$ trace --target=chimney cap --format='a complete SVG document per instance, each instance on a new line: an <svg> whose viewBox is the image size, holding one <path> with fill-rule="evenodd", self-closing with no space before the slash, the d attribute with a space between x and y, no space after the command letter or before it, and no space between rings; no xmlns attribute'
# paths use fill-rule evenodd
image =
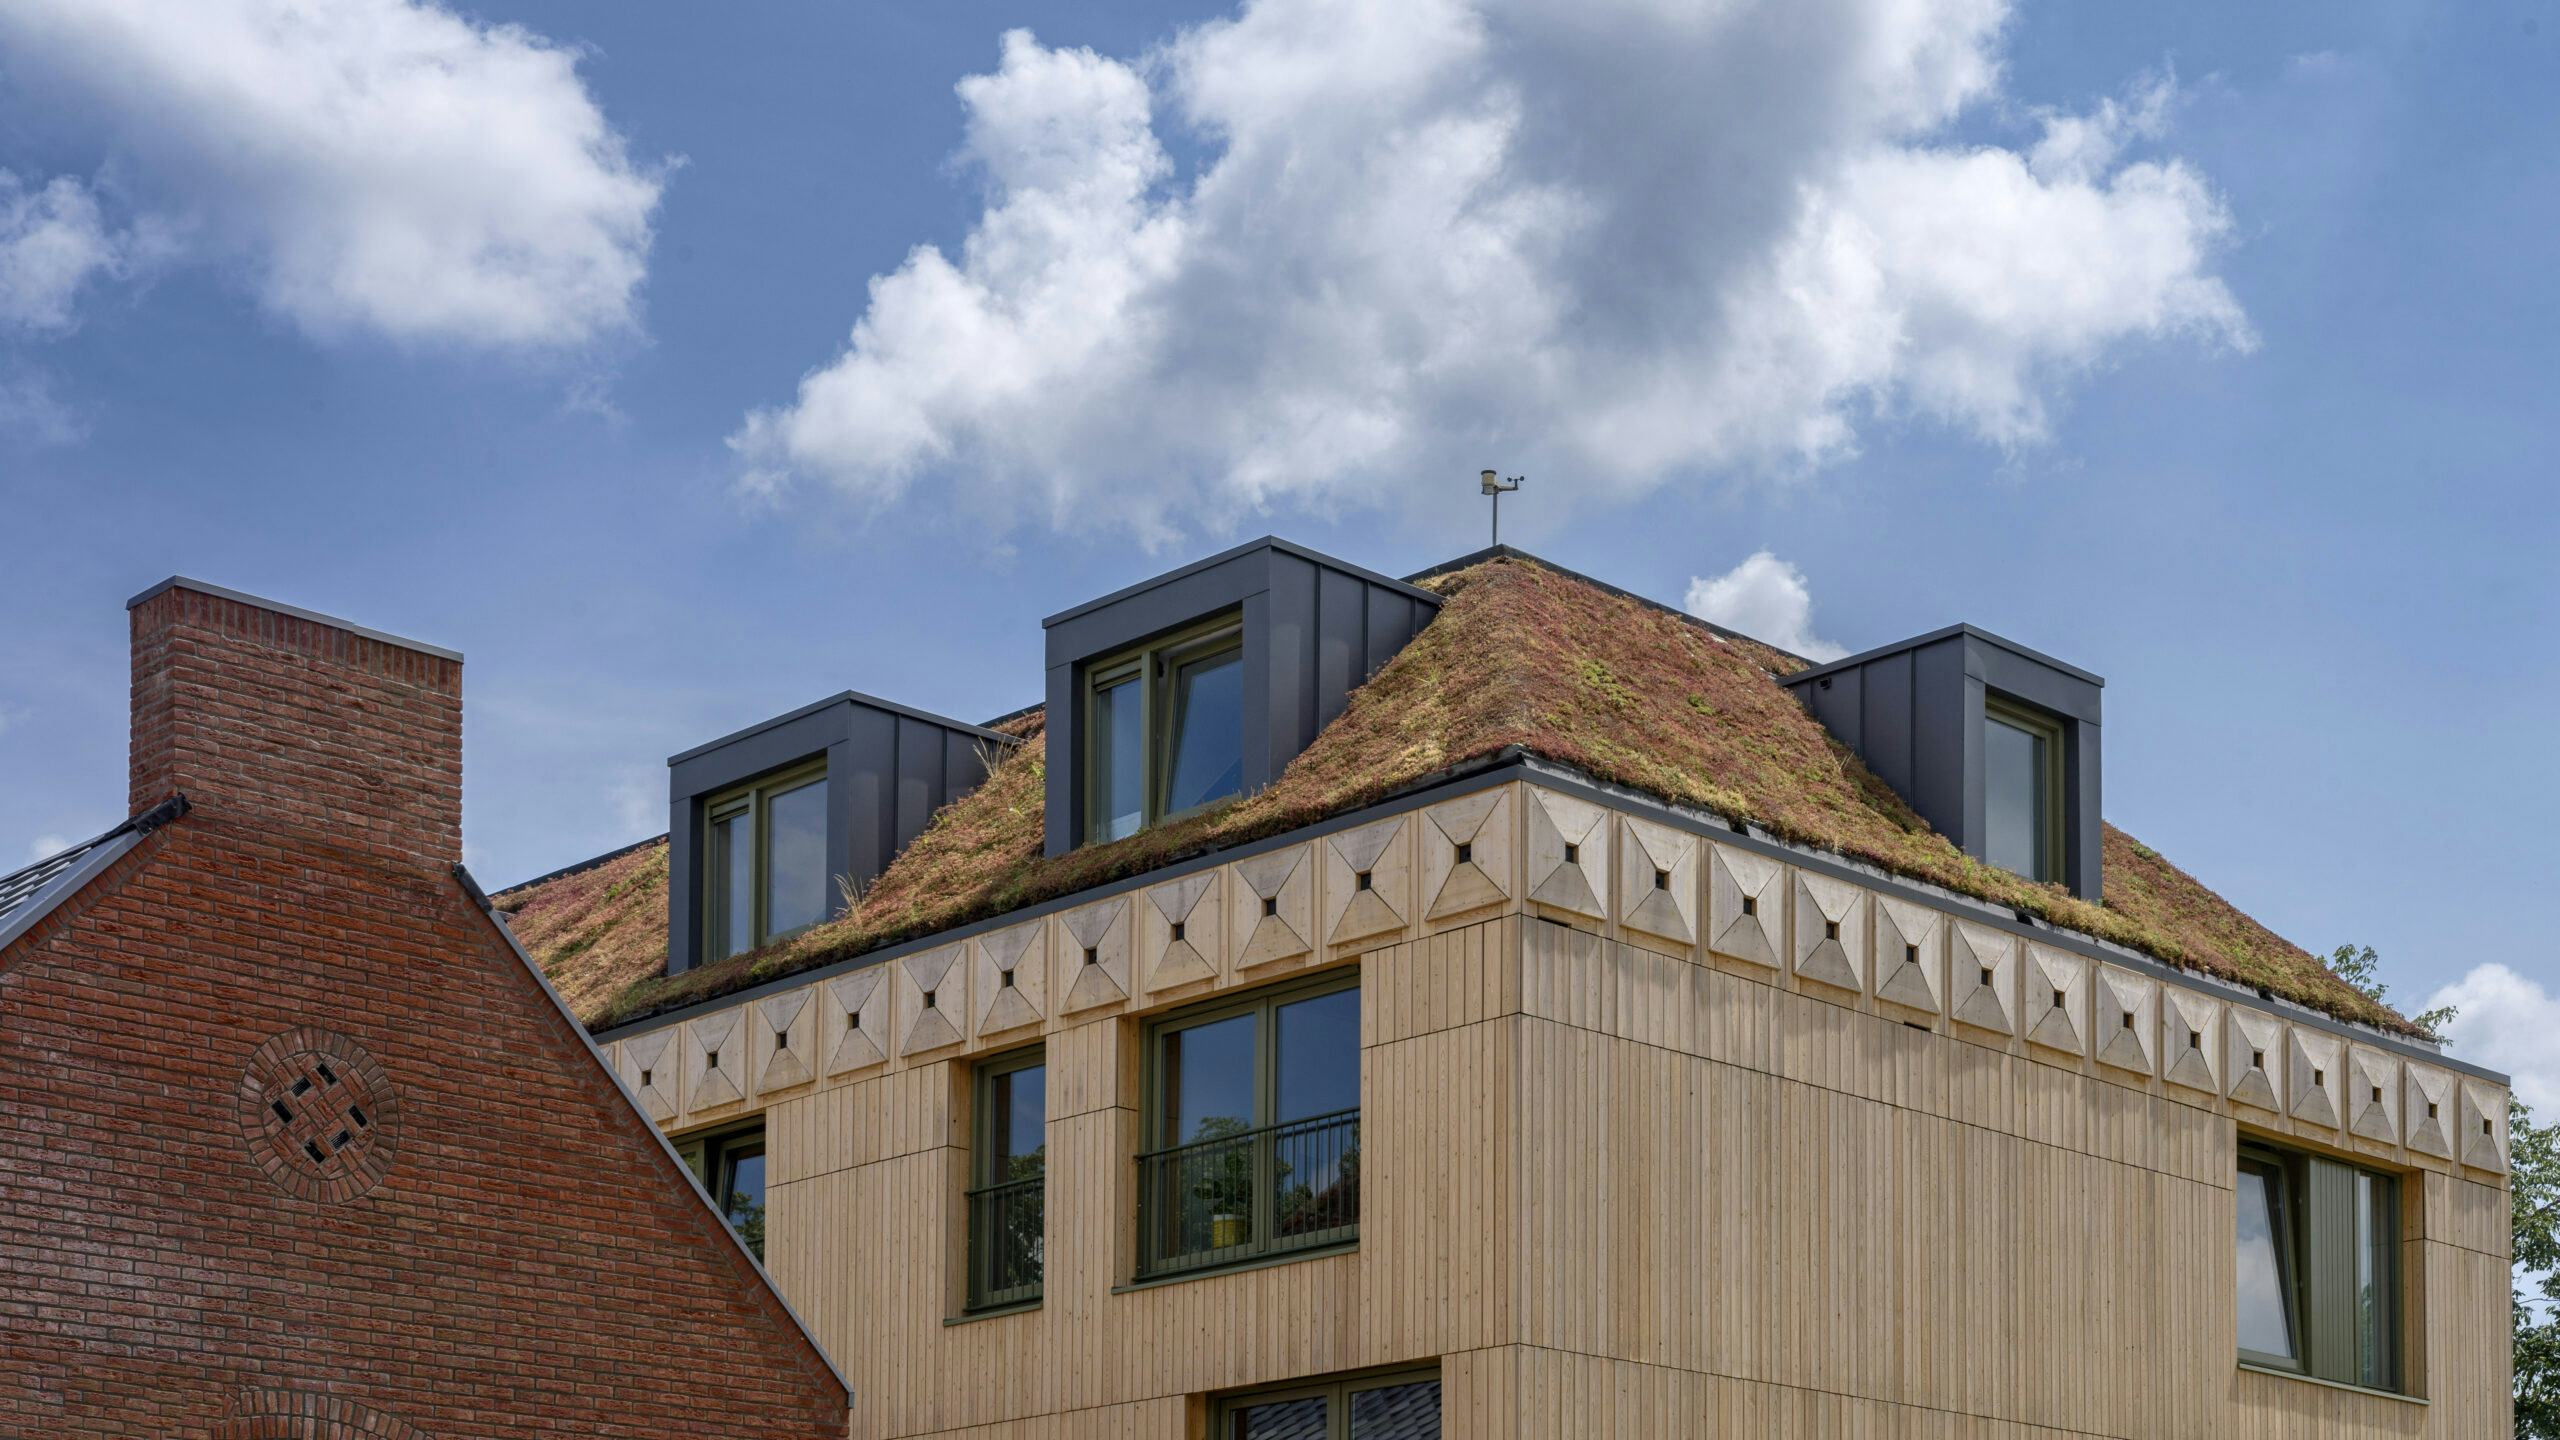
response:
<svg viewBox="0 0 2560 1440"><path fill-rule="evenodd" d="M128 599L126 607L130 611L170 590L183 589L329 626L362 637L461 664L465 657L458 651L385 632L333 616L180 575L172 575Z"/></svg>

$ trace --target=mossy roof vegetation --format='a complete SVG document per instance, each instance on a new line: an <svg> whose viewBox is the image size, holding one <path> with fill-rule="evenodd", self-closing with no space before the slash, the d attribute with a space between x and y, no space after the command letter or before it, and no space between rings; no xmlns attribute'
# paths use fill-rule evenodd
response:
<svg viewBox="0 0 2560 1440"><path fill-rule="evenodd" d="M1437 618L1351 697L1346 710L1264 791L1119 841L1043 856L1045 741L1036 712L1011 724L1027 741L995 762L984 785L944 809L840 917L765 948L671 977L664 974L666 852L663 843L495 897L575 1009L598 1029L634 1020L1361 809L1468 764L1522 751L1614 784L1758 826L1776 836L1967 895L2344 1018L2412 1034L2408 1023L2121 831L2105 828L2102 906L1975 861L1933 830L1772 678L1797 664L1781 653L1520 558L1501 557L1423 582L1447 598Z"/></svg>

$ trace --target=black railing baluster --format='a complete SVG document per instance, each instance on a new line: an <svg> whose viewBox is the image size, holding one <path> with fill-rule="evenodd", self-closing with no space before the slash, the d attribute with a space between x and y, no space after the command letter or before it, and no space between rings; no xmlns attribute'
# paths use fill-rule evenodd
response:
<svg viewBox="0 0 2560 1440"><path fill-rule="evenodd" d="M968 1308L975 1309L1023 1303L1040 1298L1043 1278L1045 1177L1037 1176L974 1189L967 1193L970 1259Z"/></svg>
<svg viewBox="0 0 2560 1440"><path fill-rule="evenodd" d="M1359 1111L1351 1109L1252 1130L1241 1130L1138 1156L1144 1273L1153 1274L1217 1265L1262 1255L1343 1243L1356 1237L1358 1213Z"/></svg>

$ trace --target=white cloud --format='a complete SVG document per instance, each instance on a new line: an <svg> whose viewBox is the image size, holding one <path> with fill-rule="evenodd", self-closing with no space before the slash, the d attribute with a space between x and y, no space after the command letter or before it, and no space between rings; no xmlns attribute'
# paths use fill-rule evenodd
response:
<svg viewBox="0 0 2560 1440"><path fill-rule="evenodd" d="M997 70L962 81L965 167L985 183L987 206L955 254L924 244L871 287L846 349L734 433L744 489L767 498L819 480L870 512L898 502L929 473L943 502L986 521L1122 527L1152 540L1282 503L1331 512L1446 489L1489 457L1607 502L1706 471L1792 474L1847 453L1876 416L1922 416L2009 446L2041 439L2056 387L2128 341L2173 336L2246 347L2246 319L2209 266L2228 221L2209 185L2175 158L2123 158L2166 127L2168 81L2078 115L2047 113L2030 152L1956 143L1947 132L1959 113L1999 101L2000 0L1825 0L1704 7L1667 0L1253 0L1132 60L1006 35ZM1202 166L1177 173L1165 138L1201 140Z"/></svg>
<svg viewBox="0 0 2560 1440"><path fill-rule="evenodd" d="M73 325L75 296L93 276L116 273L123 267L125 244L104 221L95 195L79 181L66 175L31 190L15 172L0 168L0 325L38 332L67 330Z"/></svg>
<svg viewBox="0 0 2560 1440"><path fill-rule="evenodd" d="M53 833L46 833L38 836L30 843L26 858L30 864L46 859L67 849L77 841L69 837Z"/></svg>
<svg viewBox="0 0 2560 1440"><path fill-rule="evenodd" d="M0 365L0 440L37 448L74 444L87 435L87 420L76 408L57 394L52 376L43 370L22 366Z"/></svg>
<svg viewBox="0 0 2560 1440"><path fill-rule="evenodd" d="M1691 614L1816 662L1838 659L1848 653L1844 647L1813 634L1811 620L1812 598L1804 575L1796 566L1762 549L1726 573L1712 578L1692 577L1683 606Z"/></svg>
<svg viewBox="0 0 2560 1440"><path fill-rule="evenodd" d="M574 345L632 324L661 178L633 161L576 72L577 54L515 25L479 25L427 0L213 0L174 6L146 0L18 0L0 8L0 48L16 80L97 129L129 171L133 204L189 253L242 262L266 306L315 336L364 331L399 339L513 347ZM104 235L92 195L59 178L33 194L59 197L71 234ZM74 246L64 243L49 293L67 307Z"/></svg>
<svg viewBox="0 0 2560 1440"><path fill-rule="evenodd" d="M2533 978L2496 962L2478 965L2455 982L2436 991L2419 1006L2421 1012L2452 1004L2459 1012L2443 1033L2451 1052L2460 1058L2511 1074L2516 1097L2535 1110L2538 1119L2547 1122L2560 1115L2560 1029L2560 994Z"/></svg>

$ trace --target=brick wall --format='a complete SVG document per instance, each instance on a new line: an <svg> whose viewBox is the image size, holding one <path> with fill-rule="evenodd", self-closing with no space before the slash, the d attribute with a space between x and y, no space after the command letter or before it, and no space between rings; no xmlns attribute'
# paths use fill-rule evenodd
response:
<svg viewBox="0 0 2560 1440"><path fill-rule="evenodd" d="M241 814L268 829L297 831L395 862L447 866L460 858L461 774L461 662L456 659L180 583L139 600L130 608L133 676L129 806L135 813L181 790L200 811Z"/></svg>
<svg viewBox="0 0 2560 1440"><path fill-rule="evenodd" d="M165 595L136 609L136 786L173 783L202 798L0 955L0 1436L264 1437L843 1436L846 1396L817 1352L450 871L450 786L458 773L452 661L416 665L375 642L297 621L287 626Z"/></svg>

